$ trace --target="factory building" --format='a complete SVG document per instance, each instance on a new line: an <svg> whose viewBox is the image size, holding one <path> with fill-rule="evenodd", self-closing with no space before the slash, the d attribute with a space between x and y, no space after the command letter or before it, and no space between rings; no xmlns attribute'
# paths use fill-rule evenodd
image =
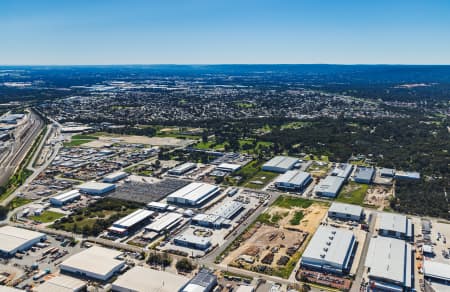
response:
<svg viewBox="0 0 450 292"><path fill-rule="evenodd" d="M120 271L125 266L125 262L117 259L122 253L115 250L97 246L93 246L70 257L62 262L59 267L62 273L68 273L68 274L84 278L88 278L100 281L107 281Z"/></svg>
<svg viewBox="0 0 450 292"><path fill-rule="evenodd" d="M57 275L59 276L52 277L47 280L32 291L39 292L78 292L86 290L86 283L82 280L71 277L64 275Z"/></svg>
<svg viewBox="0 0 450 292"><path fill-rule="evenodd" d="M156 232L156 233L161 234L172 229L179 224L182 220L182 215L178 213L167 213L157 218L150 224L145 227L146 232L147 231Z"/></svg>
<svg viewBox="0 0 450 292"><path fill-rule="evenodd" d="M26 115L22 114L9 114L11 115L4 116L0 118L0 123L12 124L16 124L18 120L22 119Z"/></svg>
<svg viewBox="0 0 450 292"><path fill-rule="evenodd" d="M390 168L380 168L379 171L381 177L389 178L393 178L395 175L395 170Z"/></svg>
<svg viewBox="0 0 450 292"><path fill-rule="evenodd" d="M127 235L131 231L135 230L138 227L149 222L155 213L155 212L149 210L139 209L125 217L118 220L113 223L108 229L109 232L116 234L123 235Z"/></svg>
<svg viewBox="0 0 450 292"><path fill-rule="evenodd" d="M275 181L275 186L280 189L294 191L302 191L311 183L312 179L311 175L309 173L300 171L292 170L290 170L279 176Z"/></svg>
<svg viewBox="0 0 450 292"><path fill-rule="evenodd" d="M270 160L263 165L262 168L263 171L267 171L280 173L284 173L289 170L292 170L299 161L299 159L297 158L285 156L276 156Z"/></svg>
<svg viewBox="0 0 450 292"><path fill-rule="evenodd" d="M413 264L413 257L411 245L402 240L392 238L380 237L371 238L366 259L365 266L367 270L370 286L373 290L378 289L375 291L410 291L412 284Z"/></svg>
<svg viewBox="0 0 450 292"><path fill-rule="evenodd" d="M185 233L175 237L173 241L175 245L182 246L203 251L207 249L211 246L211 242L209 238L205 237L201 237L191 234Z"/></svg>
<svg viewBox="0 0 450 292"><path fill-rule="evenodd" d="M198 214L192 218L192 224L210 228L216 228L216 229L229 227L231 224L231 220L237 216L241 211L245 209L243 204L239 202L233 201L229 201L226 203L220 205L212 211L207 214Z"/></svg>
<svg viewBox="0 0 450 292"><path fill-rule="evenodd" d="M301 260L301 266L307 269L329 273L344 274L350 271L354 253L356 250L356 240L352 231L325 226L320 226L315 233L303 254Z"/></svg>
<svg viewBox="0 0 450 292"><path fill-rule="evenodd" d="M218 285L217 276L212 273L212 272L208 270L203 268L188 282L186 286L179 290L179 292L210 292Z"/></svg>
<svg viewBox="0 0 450 292"><path fill-rule="evenodd" d="M354 176L354 181L358 183L365 184L370 184L372 181L374 177L375 173L375 169L372 167L366 167L359 166L356 170Z"/></svg>
<svg viewBox="0 0 450 292"><path fill-rule="evenodd" d="M113 184L90 181L92 182L87 182L82 184L76 187L82 192L91 195L103 195L114 190L116 186Z"/></svg>
<svg viewBox="0 0 450 292"><path fill-rule="evenodd" d="M364 214L363 208L360 206L354 205L335 202L333 202L328 211L328 217L335 219L348 220L355 221L359 222L363 220Z"/></svg>
<svg viewBox="0 0 450 292"><path fill-rule="evenodd" d="M220 192L220 188L214 185L209 184L205 183L194 182L174 192L167 197L167 202L177 204L188 206L199 206L203 204L209 200Z"/></svg>
<svg viewBox="0 0 450 292"><path fill-rule="evenodd" d="M104 177L102 181L105 183L113 183L118 181L127 177L129 175L125 172L121 171L117 172L115 172L107 175Z"/></svg>
<svg viewBox="0 0 450 292"><path fill-rule="evenodd" d="M434 282L440 283L446 285L450 285L450 264L449 264L438 262L428 260L424 260L423 269L425 279Z"/></svg>
<svg viewBox="0 0 450 292"><path fill-rule="evenodd" d="M413 225L411 219L410 219L403 215L390 213L382 213L378 215L378 225L379 235L384 236L391 237L399 239L408 240L413 240L414 234Z"/></svg>
<svg viewBox="0 0 450 292"><path fill-rule="evenodd" d="M16 252L21 251L25 251L32 247L35 244L46 239L46 235L42 233L28 230L26 229L9 226L0 227L0 257L9 257L13 256Z"/></svg>
<svg viewBox="0 0 450 292"><path fill-rule="evenodd" d="M341 163L337 164L331 173L331 176L335 176L345 178L343 179L348 180L352 172L354 167L352 164L346 163Z"/></svg>
<svg viewBox="0 0 450 292"><path fill-rule="evenodd" d="M50 198L50 203L55 206L57 206L59 207L77 200L81 197L79 190L72 190L58 195L54 197Z"/></svg>
<svg viewBox="0 0 450 292"><path fill-rule="evenodd" d="M144 291L149 292L171 292L178 291L188 283L189 279L186 277L163 271L156 270L138 266L136 266L119 276L112 284L112 292L140 292Z"/></svg>
<svg viewBox="0 0 450 292"><path fill-rule="evenodd" d="M182 175L196 168L197 166L195 163L187 162L173 168L168 171L169 174L174 175Z"/></svg>
<svg viewBox="0 0 450 292"><path fill-rule="evenodd" d="M396 171L395 175L395 179L402 180L420 180L420 173L418 172L410 172L400 171Z"/></svg>
<svg viewBox="0 0 450 292"><path fill-rule="evenodd" d="M151 202L147 204L147 208L154 211L161 212L166 212L168 210L169 206L169 205L164 203L158 202Z"/></svg>
<svg viewBox="0 0 450 292"><path fill-rule="evenodd" d="M215 169L215 170L220 171L231 173L238 171L242 166L238 164L224 163L220 163Z"/></svg>
<svg viewBox="0 0 450 292"><path fill-rule="evenodd" d="M321 180L315 187L314 190L317 196L319 196L333 198L337 197L345 181L345 179L341 177L335 176L327 176L326 178Z"/></svg>

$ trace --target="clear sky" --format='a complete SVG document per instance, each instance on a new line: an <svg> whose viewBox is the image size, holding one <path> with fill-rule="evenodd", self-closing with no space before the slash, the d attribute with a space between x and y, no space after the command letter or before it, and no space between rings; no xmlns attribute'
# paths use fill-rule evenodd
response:
<svg viewBox="0 0 450 292"><path fill-rule="evenodd" d="M0 64L215 64L238 63L328 63L341 64L450 64L450 0L285 0L149 0L145 1L125 0L0 0Z"/></svg>

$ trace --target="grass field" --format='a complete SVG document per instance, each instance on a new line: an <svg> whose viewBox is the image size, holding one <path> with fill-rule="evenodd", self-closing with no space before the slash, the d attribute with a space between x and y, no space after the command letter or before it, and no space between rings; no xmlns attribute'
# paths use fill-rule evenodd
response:
<svg viewBox="0 0 450 292"><path fill-rule="evenodd" d="M295 211L294 215L289 222L292 225L299 225L301 220L303 219L304 215L302 211Z"/></svg>
<svg viewBox="0 0 450 292"><path fill-rule="evenodd" d="M10 202L8 206L12 210L27 204L33 201L33 200L28 199L20 197L16 197Z"/></svg>
<svg viewBox="0 0 450 292"><path fill-rule="evenodd" d="M362 205L369 186L365 184L360 184L353 182L349 182L349 184L345 185L341 192L336 200L336 201L346 203L360 205Z"/></svg>
<svg viewBox="0 0 450 292"><path fill-rule="evenodd" d="M43 211L41 215L37 216L31 216L30 219L31 219L38 222L45 223L52 222L56 220L65 216L64 214L56 212L50 211Z"/></svg>
<svg viewBox="0 0 450 292"><path fill-rule="evenodd" d="M269 182L276 178L276 177L280 174L271 172L263 171L257 171L251 178L246 181L243 185L245 187L256 189L260 189L267 185ZM253 183L257 181L262 183L261 184L257 183Z"/></svg>
<svg viewBox="0 0 450 292"><path fill-rule="evenodd" d="M283 208L290 209L293 207L305 208L305 209L312 205L314 201L298 197L282 196L280 196L273 204L273 206L277 206Z"/></svg>
<svg viewBox="0 0 450 292"><path fill-rule="evenodd" d="M76 134L78 135L73 135L70 142L66 142L65 141L64 146L69 147L75 147L98 139L98 137L93 135L88 135Z"/></svg>

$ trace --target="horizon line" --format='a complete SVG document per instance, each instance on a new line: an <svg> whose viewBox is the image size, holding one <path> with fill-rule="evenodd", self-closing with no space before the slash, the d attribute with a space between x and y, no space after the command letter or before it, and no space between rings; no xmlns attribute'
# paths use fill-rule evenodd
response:
<svg viewBox="0 0 450 292"><path fill-rule="evenodd" d="M307 65L339 66L450 66L450 63L443 63L439 64L435 63L119 63L97 64L93 63L89 64L73 64L67 63L69 64L0 64L0 67L30 67L34 66L39 67L75 67L102 66L106 67L111 66L262 66L274 66Z"/></svg>

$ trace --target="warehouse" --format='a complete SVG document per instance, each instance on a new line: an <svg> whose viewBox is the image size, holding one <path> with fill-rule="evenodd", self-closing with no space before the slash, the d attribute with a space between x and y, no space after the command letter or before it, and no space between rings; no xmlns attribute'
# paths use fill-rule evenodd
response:
<svg viewBox="0 0 450 292"><path fill-rule="evenodd" d="M390 213L381 213L378 217L378 226L379 234L383 236L391 237L399 239L408 240L413 240L413 225L411 219L410 219L403 215Z"/></svg>
<svg viewBox="0 0 450 292"><path fill-rule="evenodd" d="M167 202L171 203L184 205L189 206L198 206L203 204L214 196L218 194L220 191L219 187L210 184L204 183L194 182L174 192L167 197Z"/></svg>
<svg viewBox="0 0 450 292"><path fill-rule="evenodd" d="M213 291L213 290L217 285L218 284L217 280L217 276L208 270L203 268L190 280L186 286L179 290L179 292L208 292Z"/></svg>
<svg viewBox="0 0 450 292"><path fill-rule="evenodd" d="M57 275L59 276L52 277L47 280L41 285L37 287L34 291L39 292L77 292L86 290L86 284L84 281L71 277L64 275Z"/></svg>
<svg viewBox="0 0 450 292"><path fill-rule="evenodd" d="M182 215L178 213L166 213L160 217L156 218L153 222L145 227L146 232L147 231L152 231L157 233L160 234L173 228L179 224L182 220Z"/></svg>
<svg viewBox="0 0 450 292"><path fill-rule="evenodd" d="M30 248L35 244L46 239L46 235L42 233L31 231L26 229L9 226L0 227L0 257L9 257L13 256L16 252L28 250Z"/></svg>
<svg viewBox="0 0 450 292"><path fill-rule="evenodd" d="M221 171L232 173L241 169L241 165L237 164L225 163L220 163L214 170Z"/></svg>
<svg viewBox="0 0 450 292"><path fill-rule="evenodd" d="M420 180L420 173L418 172L413 172L397 171L395 174L395 178L399 180Z"/></svg>
<svg viewBox="0 0 450 292"><path fill-rule="evenodd" d="M358 222L362 220L364 216L363 208L360 206L348 204L333 202L331 206L328 211L328 217L337 219L346 220L358 221Z"/></svg>
<svg viewBox="0 0 450 292"><path fill-rule="evenodd" d="M275 181L275 186L280 189L295 191L303 191L308 185L312 180L312 178L310 174L306 172L298 171L294 170L290 170L279 176Z"/></svg>
<svg viewBox="0 0 450 292"><path fill-rule="evenodd" d="M97 246L93 246L70 257L61 263L60 266L61 271L66 273L84 278L88 278L101 281L107 281L123 268L126 262L117 259L122 253L119 251L114 250Z"/></svg>
<svg viewBox="0 0 450 292"><path fill-rule="evenodd" d="M164 203L158 202L151 202L147 204L147 208L151 210L153 210L159 212L166 212L169 206L169 205Z"/></svg>
<svg viewBox="0 0 450 292"><path fill-rule="evenodd" d="M50 203L55 206L57 206L59 207L77 200L81 197L79 190L72 190L58 195L54 197L50 198Z"/></svg>
<svg viewBox="0 0 450 292"><path fill-rule="evenodd" d="M121 235L127 235L130 231L134 230L140 226L149 222L149 221L155 213L155 212L149 210L139 209L125 217L118 220L113 223L111 227L107 228L109 232Z"/></svg>
<svg viewBox="0 0 450 292"><path fill-rule="evenodd" d="M113 183L118 181L127 177L129 175L125 172L121 171L117 172L115 172L107 175L104 177L102 181L105 183Z"/></svg>
<svg viewBox="0 0 450 292"><path fill-rule="evenodd" d="M320 196L333 198L337 197L338 194L344 183L345 179L340 177L334 176L327 176L326 178L321 180L318 185L315 186L314 190L317 196Z"/></svg>
<svg viewBox="0 0 450 292"><path fill-rule="evenodd" d="M191 223L195 225L206 227L210 228L219 229L223 227L226 228L230 226L231 222L231 221L219 216L211 214L196 214L192 219Z"/></svg>
<svg viewBox="0 0 450 292"><path fill-rule="evenodd" d="M331 174L333 176L341 177L345 179L346 181L349 178L353 170L353 166L352 164L344 163L339 163L341 164L337 164L335 168L333 170Z"/></svg>
<svg viewBox="0 0 450 292"><path fill-rule="evenodd" d="M103 195L114 190L116 186L113 184L90 181L92 182L87 182L82 184L76 187L82 192L91 195Z"/></svg>
<svg viewBox="0 0 450 292"><path fill-rule="evenodd" d="M179 165L169 170L168 173L172 175L182 175L196 168L197 166L195 163L187 162L186 163Z"/></svg>
<svg viewBox="0 0 450 292"><path fill-rule="evenodd" d="M413 264L412 251L411 246L404 241L396 239L383 237L376 237L371 239L369 246L365 264L366 266L371 287L381 289L379 290L400 291L409 290L412 286L412 273L414 272L412 268Z"/></svg>
<svg viewBox="0 0 450 292"><path fill-rule="evenodd" d="M325 226L320 226L317 230L304 252L301 259L301 266L308 269L321 271L321 272L342 274L347 273L350 271L354 253L356 250L356 240L352 231Z"/></svg>
<svg viewBox="0 0 450 292"><path fill-rule="evenodd" d="M174 238L174 244L177 245L199 250L204 250L208 249L211 245L211 242L209 238L204 237L200 237L192 234L185 233L180 235L179 235Z"/></svg>
<svg viewBox="0 0 450 292"><path fill-rule="evenodd" d="M244 210L244 206L242 203L235 201L229 201L223 204L219 204L215 209L210 212L210 214L216 215L226 219L230 219L230 220L234 218L243 210Z"/></svg>
<svg viewBox="0 0 450 292"><path fill-rule="evenodd" d="M148 292L171 292L178 291L189 282L189 279L183 276L174 274L168 272L151 269L138 266L136 266L121 275L112 283L112 291L117 292L139 292L143 291Z"/></svg>
<svg viewBox="0 0 450 292"><path fill-rule="evenodd" d="M355 182L365 184L370 184L372 181L375 174L375 169L371 167L366 167L358 166L355 172L354 179Z"/></svg>
<svg viewBox="0 0 450 292"><path fill-rule="evenodd" d="M448 285L450 285L450 266L449 264L432 261L428 260L424 260L423 270L425 278L426 279L431 281L440 283Z"/></svg>
<svg viewBox="0 0 450 292"><path fill-rule="evenodd" d="M395 170L390 168L383 168L379 169L380 176L382 177L391 178L395 176Z"/></svg>
<svg viewBox="0 0 450 292"><path fill-rule="evenodd" d="M263 165L262 170L280 173L284 173L289 170L293 169L298 162L299 164L299 159L297 158L285 156L276 156L267 162Z"/></svg>

